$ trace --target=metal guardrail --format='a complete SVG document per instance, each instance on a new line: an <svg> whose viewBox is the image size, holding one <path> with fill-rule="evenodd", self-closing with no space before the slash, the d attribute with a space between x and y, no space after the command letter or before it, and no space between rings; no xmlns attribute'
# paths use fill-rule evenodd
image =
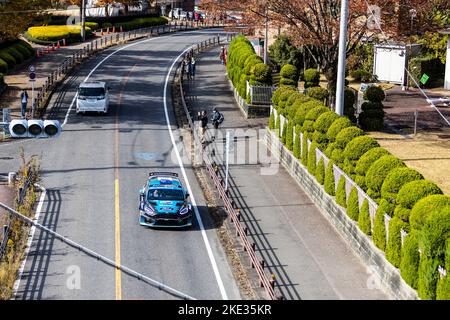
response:
<svg viewBox="0 0 450 320"><path fill-rule="evenodd" d="M81 49L73 53L71 57L65 59L54 71L50 73L42 86L37 91L34 106L34 113L32 117L36 117L36 111L43 111L48 98L50 94L55 88L58 83L72 70L74 66L81 62L95 53L104 49L109 46L123 43L129 41L148 36L158 35L172 32L178 30L186 30L196 28L222 27L227 26L222 22L217 22L213 21L213 23L203 22L186 21L172 23L165 25L143 28L124 32L120 32L103 36L99 39L93 40ZM52 51L56 45L52 45Z"/></svg>
<svg viewBox="0 0 450 320"><path fill-rule="evenodd" d="M235 208L235 202L229 198L229 191L225 191L224 182L217 174L218 166L214 163L212 164L207 160L202 151L202 161L215 185L224 204L226 210L230 217L231 221L234 225L236 229L236 235L240 238L241 242L251 261L252 269L253 267L258 275L260 286L264 288L268 296L272 300L281 300L283 297L275 293L276 280L272 274L269 278L265 271L265 261L258 258L256 254L256 244L248 239L248 229L241 224L240 208ZM180 78L180 88L181 100L185 114L188 119L189 127L195 137L193 118L186 103L185 94L183 87L183 80L184 70L182 67L182 62L181 60L179 67L181 67ZM220 39L216 43L215 38L203 42L193 47L193 52L200 53L202 49L212 46L220 45Z"/></svg>

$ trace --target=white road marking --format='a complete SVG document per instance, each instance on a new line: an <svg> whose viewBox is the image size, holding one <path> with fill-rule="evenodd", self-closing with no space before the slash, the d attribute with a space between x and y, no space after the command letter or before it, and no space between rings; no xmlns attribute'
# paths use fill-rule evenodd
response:
<svg viewBox="0 0 450 320"><path fill-rule="evenodd" d="M13 301L16 297L17 293L26 263L31 246L34 236L36 228L33 224L30 230L26 246L25 252L25 256L23 260L19 269L19 272L18 277L14 284L13 291ZM41 186L37 185L36 184L41 191L42 192L40 197L35 216L33 220L34 222L38 222L46 195L46 189Z"/></svg>
<svg viewBox="0 0 450 320"><path fill-rule="evenodd" d="M185 181L188 192L191 198L195 213L207 251L220 291L223 299L228 301L228 297L215 260L203 223L197 207L196 201L189 183L183 163L177 147L171 126L168 112L167 101L167 92L170 76L175 65L181 56L191 49L190 47L182 52L174 61L169 70L165 81L164 92L164 108L167 126L169 133L182 174Z"/></svg>

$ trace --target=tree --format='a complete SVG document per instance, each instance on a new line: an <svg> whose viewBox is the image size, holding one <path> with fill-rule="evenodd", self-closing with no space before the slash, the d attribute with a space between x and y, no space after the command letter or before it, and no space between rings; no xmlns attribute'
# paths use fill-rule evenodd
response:
<svg viewBox="0 0 450 320"><path fill-rule="evenodd" d="M269 56L272 61L281 67L287 64L294 65L300 71L303 67L302 54L299 48L291 44L291 40L287 36L282 34L276 39L275 43L270 46L269 51Z"/></svg>

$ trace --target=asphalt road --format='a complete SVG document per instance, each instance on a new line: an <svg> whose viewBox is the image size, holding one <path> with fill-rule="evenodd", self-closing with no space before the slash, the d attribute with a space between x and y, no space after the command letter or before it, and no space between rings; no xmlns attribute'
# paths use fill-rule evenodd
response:
<svg viewBox="0 0 450 320"><path fill-rule="evenodd" d="M210 33L181 33L140 42L128 47L114 47L85 63L52 98L52 116L63 120L75 94L76 87L97 66L89 79L107 81L111 88L111 108L107 116L77 116L72 109L61 136L56 139L29 140L24 142L0 145L0 172L16 171L19 163L18 146L23 145L27 155L35 154L41 157L42 177L47 193L40 218L41 223L101 254L158 281L199 299L240 299L240 295L224 253L205 208L205 201L190 166L185 164L186 176L196 202L203 226L196 218L192 230L183 231L146 229L138 224L138 191L151 171L174 171L183 176L173 148L169 128L173 130L174 142L179 140L173 117L170 89L166 94L167 115L164 100L164 85L173 61L190 45L217 35L217 30ZM111 267L42 233L37 230L25 266L16 298L21 299L173 299L174 297L127 275L118 273Z"/></svg>

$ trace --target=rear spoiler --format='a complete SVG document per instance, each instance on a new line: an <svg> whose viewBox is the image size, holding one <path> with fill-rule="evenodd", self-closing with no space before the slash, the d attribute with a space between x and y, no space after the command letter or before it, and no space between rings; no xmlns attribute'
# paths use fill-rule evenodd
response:
<svg viewBox="0 0 450 320"><path fill-rule="evenodd" d="M149 177L160 176L169 176L178 177L178 174L177 173L169 172L150 172L149 175Z"/></svg>

